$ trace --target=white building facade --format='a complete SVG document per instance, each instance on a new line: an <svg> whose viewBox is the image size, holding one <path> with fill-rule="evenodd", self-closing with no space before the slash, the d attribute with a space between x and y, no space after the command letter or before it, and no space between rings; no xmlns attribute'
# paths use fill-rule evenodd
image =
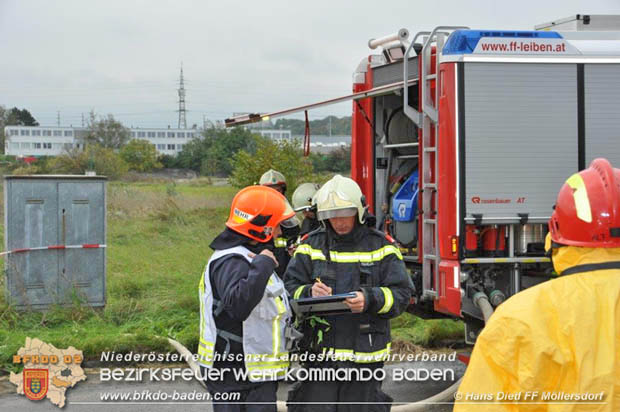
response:
<svg viewBox="0 0 620 412"><path fill-rule="evenodd" d="M74 127L14 126L5 126L5 154L19 156L56 156L74 148L80 149L84 147L84 138L89 130L85 128ZM183 150L184 145L200 134L197 129L130 129L130 139L146 140L153 144L159 154L174 155Z"/></svg>
<svg viewBox="0 0 620 412"><path fill-rule="evenodd" d="M265 129L253 128L250 130L254 133L259 134L263 137L271 139L276 141L285 140L291 141L291 130L275 129Z"/></svg>

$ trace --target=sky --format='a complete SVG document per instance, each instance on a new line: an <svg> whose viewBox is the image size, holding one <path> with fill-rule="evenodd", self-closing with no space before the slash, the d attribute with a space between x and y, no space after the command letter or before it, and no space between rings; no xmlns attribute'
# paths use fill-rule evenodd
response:
<svg viewBox="0 0 620 412"><path fill-rule="evenodd" d="M520 0L516 1L466 0L421 1L417 0L296 1L128 0L0 0L0 106L27 108L42 125L56 125L59 111L61 126L78 126L91 110L100 115L112 114L128 127L178 127L178 73L182 63L185 77L187 124L202 126L204 119L222 120L236 112L269 112L349 94L351 90L352 74L362 59L373 53L367 46L368 40L407 28L411 34L440 25L464 25L476 29L533 29L534 25L577 14L620 14L620 0ZM346 116L351 114L351 102L310 111L311 120L329 115Z"/></svg>

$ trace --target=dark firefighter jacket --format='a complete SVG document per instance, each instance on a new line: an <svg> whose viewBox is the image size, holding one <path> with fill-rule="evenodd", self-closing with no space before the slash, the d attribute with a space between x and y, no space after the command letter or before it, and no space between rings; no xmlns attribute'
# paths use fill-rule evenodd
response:
<svg viewBox="0 0 620 412"><path fill-rule="evenodd" d="M286 289L293 298L311 297L311 286L318 279L332 289L333 294L361 291L365 294L365 307L363 313L326 316L323 318L330 324L317 347L319 352L331 354L338 360L370 363L384 360L390 349L390 334L389 319L398 315L406 309L413 291L413 285L407 273L399 249L386 239L384 234L374 229L357 224L354 230L347 235L339 236L330 227L318 229L310 234L297 249L286 271L284 280Z"/></svg>
<svg viewBox="0 0 620 412"><path fill-rule="evenodd" d="M320 222L315 218L305 217L301 225L300 236L303 236L319 228L320 226Z"/></svg>
<svg viewBox="0 0 620 412"><path fill-rule="evenodd" d="M275 239L274 244L275 247L274 252L278 265L275 270L279 277L282 279L287 266L291 258L288 249L297 239L300 232L300 227L296 226L292 228L283 228L282 236Z"/></svg>
<svg viewBox="0 0 620 412"><path fill-rule="evenodd" d="M275 267L273 260L266 256L258 255L263 249L274 247L269 244L251 245L249 239L226 228L209 246L215 250L229 248L242 245L257 254L251 263L239 255L230 255L219 258L211 264L210 277L214 298L224 304L224 310L215 318L216 328L238 336L243 336L242 324L263 297L266 285ZM227 341L218 335L215 347L215 352L224 354L228 345L230 354L243 353L243 345L239 342L232 340ZM233 367L244 368L244 362L215 361L214 367Z"/></svg>

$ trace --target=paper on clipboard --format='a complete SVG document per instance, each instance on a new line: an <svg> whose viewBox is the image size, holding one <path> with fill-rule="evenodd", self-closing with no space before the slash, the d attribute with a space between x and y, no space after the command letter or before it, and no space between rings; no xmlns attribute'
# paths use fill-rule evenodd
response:
<svg viewBox="0 0 620 412"><path fill-rule="evenodd" d="M311 314L316 315L333 315L338 314L351 313L351 309L346 305L345 300L348 298L352 298L356 297L356 292L351 292L349 293L338 294L334 295L299 299L291 301L291 307L298 316Z"/></svg>

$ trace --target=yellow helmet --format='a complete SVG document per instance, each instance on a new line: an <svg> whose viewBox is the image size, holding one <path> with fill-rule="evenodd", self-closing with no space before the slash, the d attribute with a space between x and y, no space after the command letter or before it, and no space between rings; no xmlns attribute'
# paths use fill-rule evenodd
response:
<svg viewBox="0 0 620 412"><path fill-rule="evenodd" d="M297 187L292 196L292 202L295 212L299 212L301 211L310 209L314 203L312 201L314 196L319 188L319 185L315 183L303 183Z"/></svg>
<svg viewBox="0 0 620 412"><path fill-rule="evenodd" d="M353 180L340 175L336 175L321 187L316 194L317 211L319 220L324 220L335 217L354 216L357 212L359 222L363 224L365 220L365 211L366 207L364 197L358 184Z"/></svg>

